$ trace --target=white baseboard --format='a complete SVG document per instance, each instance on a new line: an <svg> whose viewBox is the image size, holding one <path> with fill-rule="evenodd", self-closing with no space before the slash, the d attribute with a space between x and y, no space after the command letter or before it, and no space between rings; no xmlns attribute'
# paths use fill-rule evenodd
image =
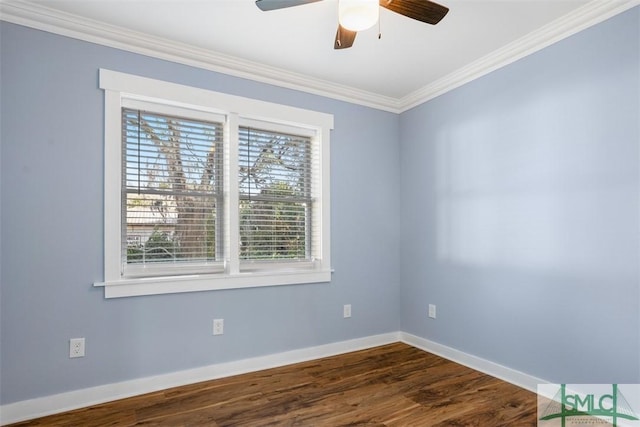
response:
<svg viewBox="0 0 640 427"><path fill-rule="evenodd" d="M218 364L166 374L99 386L22 401L0 406L0 425L9 424L134 396L179 386L267 369L370 348L399 341L500 379L535 393L538 384L549 383L544 380L432 341L405 332L393 332L383 334L263 356Z"/></svg>
<svg viewBox="0 0 640 427"><path fill-rule="evenodd" d="M0 425L18 422L98 404L179 386L220 378L277 367L384 345L400 341L399 331L383 334L274 354L236 361L223 363L161 375L104 385L17 402L0 406Z"/></svg>
<svg viewBox="0 0 640 427"><path fill-rule="evenodd" d="M537 385L549 383L550 382L481 358L441 344L404 332L400 332L400 341L412 346L434 354L502 380L536 393Z"/></svg>

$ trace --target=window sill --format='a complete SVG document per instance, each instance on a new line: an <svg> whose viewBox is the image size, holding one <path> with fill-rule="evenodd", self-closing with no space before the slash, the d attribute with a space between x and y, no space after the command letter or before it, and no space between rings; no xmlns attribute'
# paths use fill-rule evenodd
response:
<svg viewBox="0 0 640 427"><path fill-rule="evenodd" d="M257 287L330 282L332 271L328 270L298 271L300 270L274 273L262 272L239 273L234 275L214 275L216 274L163 277L135 278L93 283L95 287L104 287L105 298L114 298L175 293L248 288Z"/></svg>

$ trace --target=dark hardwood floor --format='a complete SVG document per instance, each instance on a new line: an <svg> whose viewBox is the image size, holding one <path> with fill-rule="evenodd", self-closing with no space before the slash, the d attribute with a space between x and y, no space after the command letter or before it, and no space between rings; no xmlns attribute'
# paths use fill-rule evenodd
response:
<svg viewBox="0 0 640 427"><path fill-rule="evenodd" d="M86 408L16 424L14 426L141 426L147 425L180 426L333 426L486 426L536 426L536 394L402 343L396 343L375 348L283 367L180 387Z"/></svg>

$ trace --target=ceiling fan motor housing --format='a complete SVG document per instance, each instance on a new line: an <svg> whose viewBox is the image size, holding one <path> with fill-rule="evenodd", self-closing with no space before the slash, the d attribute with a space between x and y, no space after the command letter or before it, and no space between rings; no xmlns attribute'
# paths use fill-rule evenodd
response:
<svg viewBox="0 0 640 427"><path fill-rule="evenodd" d="M379 16L379 4L378 0L339 0L338 13L340 26L352 31L362 31L370 28L378 22Z"/></svg>

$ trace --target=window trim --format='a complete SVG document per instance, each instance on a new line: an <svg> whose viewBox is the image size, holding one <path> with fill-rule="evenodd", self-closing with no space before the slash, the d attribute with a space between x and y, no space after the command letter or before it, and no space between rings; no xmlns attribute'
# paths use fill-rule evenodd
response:
<svg viewBox="0 0 640 427"><path fill-rule="evenodd" d="M333 127L333 115L289 106L262 101L108 70L99 69L99 87L104 90L105 97L104 148L105 159L104 180L104 282L94 282L94 286L104 287L105 298L255 287L327 282L331 281L330 246L330 204L329 145L330 131ZM124 100L136 100L179 107L203 112L226 115L226 131L224 135L225 153L238 149L238 129L242 120L249 119L315 131L319 152L318 162L319 170L317 210L321 219L319 226L318 257L310 268L301 269L290 263L273 270L267 269L241 271L238 256L230 257L225 264L225 273L218 273L136 278L121 278L121 171L122 155L121 132L121 108ZM237 203L225 203L224 210L225 222L230 225L225 229L225 249L227 254L239 244L238 228L239 223ZM231 156L225 175L225 195L228 201L238 200L237 173L237 156Z"/></svg>

